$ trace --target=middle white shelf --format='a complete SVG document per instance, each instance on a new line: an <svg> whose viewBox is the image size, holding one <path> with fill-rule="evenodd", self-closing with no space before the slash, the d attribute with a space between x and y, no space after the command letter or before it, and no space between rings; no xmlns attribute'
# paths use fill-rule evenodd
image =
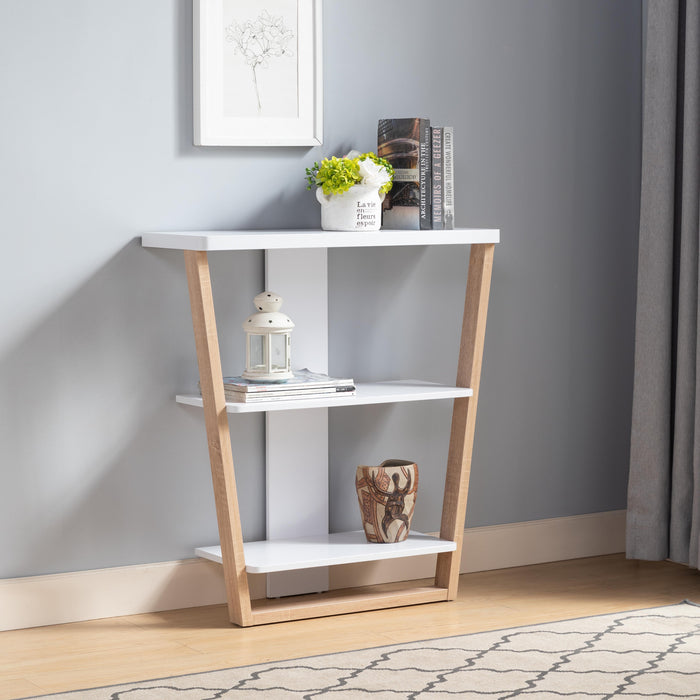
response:
<svg viewBox="0 0 700 700"><path fill-rule="evenodd" d="M305 398L285 400L275 400L249 403L239 402L226 402L227 413L242 413L290 410L310 408L404 402L458 398L472 396L473 392L470 388L455 387L414 380L399 380L382 382L356 384L356 393L352 395L334 394L320 395L313 398ZM203 407L202 396L195 394L180 394L175 397L177 402L182 404Z"/></svg>

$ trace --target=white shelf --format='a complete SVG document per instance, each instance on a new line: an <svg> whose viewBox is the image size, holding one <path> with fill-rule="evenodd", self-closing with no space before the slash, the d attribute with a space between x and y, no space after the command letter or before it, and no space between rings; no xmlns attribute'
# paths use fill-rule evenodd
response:
<svg viewBox="0 0 700 700"><path fill-rule="evenodd" d="M317 438L307 439L307 424L327 421L327 407L466 398L478 393L494 247L500 240L500 230L479 228L429 231L328 232L317 230L151 232L142 235L142 246L184 251L197 355L203 368L202 385L206 388L207 409L204 413L217 511L229 517L219 519L220 540L228 557L222 562L221 546L196 549L198 555L223 564L230 620L241 627L454 599L456 592L474 432L476 401L454 401L446 477L446 497L443 501L443 539L412 532L403 543L386 544L367 543L363 532L328 534L327 522L319 528L320 517L327 517L327 501L314 500L317 509L297 511L290 516L286 509L289 493L304 496L302 481L295 485L273 476L292 472L276 456L284 451L286 435L304 436L303 444L316 446L325 479L327 450ZM356 395L339 394L250 403L226 402L225 408L228 413L273 412L300 409L317 409L267 416L271 482L284 492L284 498L269 509L284 529L272 532L270 541L244 543L235 484L229 425L220 419L222 387L212 391L212 382L221 381L220 353L215 321L208 251L266 250L266 273L277 279L280 265L292 269L309 269L316 279L326 275L315 256L322 256L325 267L328 248L350 248L437 245L470 245L466 295L460 345L457 377L468 377L472 388L436 385L414 380L357 384ZM318 585L326 566L441 553L433 586L374 592L355 592L317 597L296 596L288 602L252 601L245 571L267 575L268 596L325 591L327 586ZM178 403L200 407L205 404L199 394L177 395ZM308 295L307 275L298 275L301 297ZM285 258L304 258L304 265L290 264ZM307 453L297 460L308 471ZM313 299L315 306L327 304L325 293L322 299ZM316 473L316 454L310 478ZM284 592L277 593L280 578Z"/></svg>
<svg viewBox="0 0 700 700"><path fill-rule="evenodd" d="M304 409L310 408L406 402L428 400L451 399L472 396L473 392L470 388L452 387L413 380L402 380L398 381L356 384L356 394L348 396L342 393L321 395L314 398L299 398L287 400L278 400L250 403L226 402L227 413L244 413ZM203 406L202 396L196 394L176 395L176 401L182 404L199 407Z"/></svg>
<svg viewBox="0 0 700 700"><path fill-rule="evenodd" d="M394 231L390 230L345 232L310 230L256 231L202 231L180 232L151 232L142 234L142 246L147 247L199 251L252 250L308 248L361 247L392 246L473 244L498 243L500 239L500 229L462 229L449 230L410 230Z"/></svg>
<svg viewBox="0 0 700 700"><path fill-rule="evenodd" d="M305 537L286 540L262 541L244 543L244 553L246 569L249 573L267 573L342 564L389 559L454 551L457 543L412 531L404 542L396 543L367 543L363 530ZM220 563L222 559L220 546L196 548L195 552L198 556Z"/></svg>

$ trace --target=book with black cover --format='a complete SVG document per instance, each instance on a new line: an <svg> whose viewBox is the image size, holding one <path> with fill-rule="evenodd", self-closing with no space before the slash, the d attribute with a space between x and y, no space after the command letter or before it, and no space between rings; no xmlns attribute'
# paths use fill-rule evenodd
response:
<svg viewBox="0 0 700 700"><path fill-rule="evenodd" d="M418 118L402 118L400 119L380 119L378 123L378 145L377 152L379 156L386 159L394 167L394 180L392 189L387 193L383 205L383 228L400 230L421 228L421 177L420 173L421 133L425 139L425 124L429 125L429 120ZM426 185L429 180L423 180Z"/></svg>
<svg viewBox="0 0 700 700"><path fill-rule="evenodd" d="M426 119L420 119L420 126L419 159L420 215L420 229L432 229L432 133L430 121Z"/></svg>

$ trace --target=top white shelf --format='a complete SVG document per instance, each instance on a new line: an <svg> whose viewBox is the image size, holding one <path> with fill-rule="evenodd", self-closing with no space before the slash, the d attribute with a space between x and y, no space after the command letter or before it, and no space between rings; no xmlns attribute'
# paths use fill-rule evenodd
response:
<svg viewBox="0 0 700 700"><path fill-rule="evenodd" d="M308 248L362 247L471 244L498 243L500 239L500 229L462 229L449 230L393 230L342 232L313 230L237 231L150 232L142 235L142 245L146 247L198 251L250 250Z"/></svg>

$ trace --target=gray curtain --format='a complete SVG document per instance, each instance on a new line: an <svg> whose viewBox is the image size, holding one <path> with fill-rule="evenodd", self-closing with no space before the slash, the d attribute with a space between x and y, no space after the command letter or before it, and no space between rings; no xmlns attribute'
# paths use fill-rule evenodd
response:
<svg viewBox="0 0 700 700"><path fill-rule="evenodd" d="M700 398L699 249L700 227L700 0L648 0L644 90L642 176L634 388L627 521L627 555L631 558L654 560L667 559L700 567Z"/></svg>

